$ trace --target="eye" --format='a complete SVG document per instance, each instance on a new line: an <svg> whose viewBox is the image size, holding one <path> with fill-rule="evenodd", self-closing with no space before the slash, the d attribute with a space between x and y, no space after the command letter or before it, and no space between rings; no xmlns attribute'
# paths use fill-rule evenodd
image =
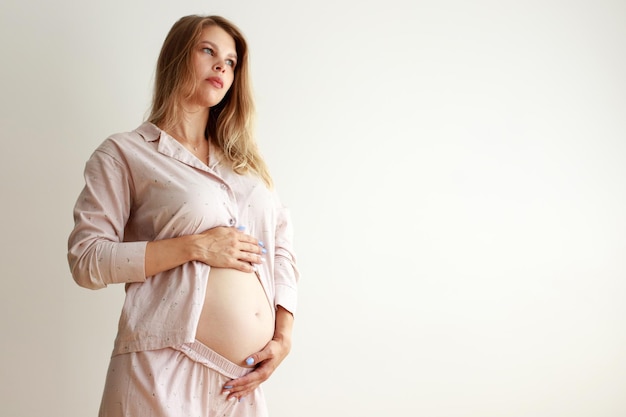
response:
<svg viewBox="0 0 626 417"><path fill-rule="evenodd" d="M224 62L226 62L226 65L231 66L229 67L234 68L236 64L236 62L235 61L231 59L228 59Z"/></svg>
<svg viewBox="0 0 626 417"><path fill-rule="evenodd" d="M212 56L213 54L214 56L214 52L212 48L208 47L204 47L203 49L202 47L202 51Z"/></svg>

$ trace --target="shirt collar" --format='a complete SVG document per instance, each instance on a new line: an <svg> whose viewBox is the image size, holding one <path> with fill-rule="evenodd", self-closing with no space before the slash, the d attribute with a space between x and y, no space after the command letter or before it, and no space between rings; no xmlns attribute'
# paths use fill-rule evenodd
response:
<svg viewBox="0 0 626 417"><path fill-rule="evenodd" d="M150 122L146 121L135 130L143 137L145 141L150 142L155 141L159 139L162 131L157 126Z"/></svg>
<svg viewBox="0 0 626 417"><path fill-rule="evenodd" d="M146 142L153 142L158 141L157 149L159 153L168 156L188 165L204 171L208 171L208 167L199 160L191 153L185 149L183 145L167 133L151 122L145 122L136 129L136 130Z"/></svg>

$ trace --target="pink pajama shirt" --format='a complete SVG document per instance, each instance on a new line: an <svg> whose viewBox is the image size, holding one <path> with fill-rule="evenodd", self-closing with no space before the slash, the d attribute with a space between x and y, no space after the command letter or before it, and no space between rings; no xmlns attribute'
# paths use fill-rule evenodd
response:
<svg viewBox="0 0 626 417"><path fill-rule="evenodd" d="M210 266L200 262L190 262L150 277L145 276L145 250L147 242L200 233L218 226L244 226L246 233L264 242L267 252L263 263L256 267L259 279L268 298L275 308L279 305L292 313L296 310L299 273L295 261L291 221L288 209L282 205L275 190L271 190L255 175L238 175L212 151L206 166L177 141L152 123L146 122L133 131L110 136L92 154L85 167L85 185L78 198L74 210L75 225L68 239L68 260L73 277L79 285L92 289L100 289L112 284L125 284L126 291L103 399L102 416L163 417L204 416L266 416L261 391L237 404L224 403L219 393L224 383L246 369L208 365L215 362L215 356L195 356L183 346L196 346L195 337L205 295ZM218 410L216 415L206 410Z"/></svg>

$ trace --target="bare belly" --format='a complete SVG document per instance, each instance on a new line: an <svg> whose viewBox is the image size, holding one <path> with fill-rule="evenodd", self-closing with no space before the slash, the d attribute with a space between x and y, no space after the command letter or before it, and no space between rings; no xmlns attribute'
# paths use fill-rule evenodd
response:
<svg viewBox="0 0 626 417"><path fill-rule="evenodd" d="M241 366L246 366L245 361L250 355L261 350L271 340L274 330L274 320L272 309L260 282L257 276L253 273L247 273L232 269L216 268L212 267L209 275L204 305L197 330L196 339L232 362Z"/></svg>

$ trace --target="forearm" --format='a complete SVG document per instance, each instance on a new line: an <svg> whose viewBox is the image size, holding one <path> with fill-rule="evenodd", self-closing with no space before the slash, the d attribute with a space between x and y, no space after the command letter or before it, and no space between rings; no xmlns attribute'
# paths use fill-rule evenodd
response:
<svg viewBox="0 0 626 417"><path fill-rule="evenodd" d="M171 269L195 259L192 248L192 244L193 236L182 236L176 238L166 239L148 242L145 255L145 268L146 278Z"/></svg>
<svg viewBox="0 0 626 417"><path fill-rule="evenodd" d="M292 334L294 319L293 315L286 309L279 305L276 311L275 328L274 335L273 339L282 343L283 343L290 348L291 344Z"/></svg>
<svg viewBox="0 0 626 417"><path fill-rule="evenodd" d="M262 249L256 239L234 228L228 227L217 227L198 234L178 237L149 242L146 247L145 262L145 269L146 277L177 267L191 261L199 261L213 267L232 268L247 272L253 272L254 269L252 265L261 263L261 255Z"/></svg>

